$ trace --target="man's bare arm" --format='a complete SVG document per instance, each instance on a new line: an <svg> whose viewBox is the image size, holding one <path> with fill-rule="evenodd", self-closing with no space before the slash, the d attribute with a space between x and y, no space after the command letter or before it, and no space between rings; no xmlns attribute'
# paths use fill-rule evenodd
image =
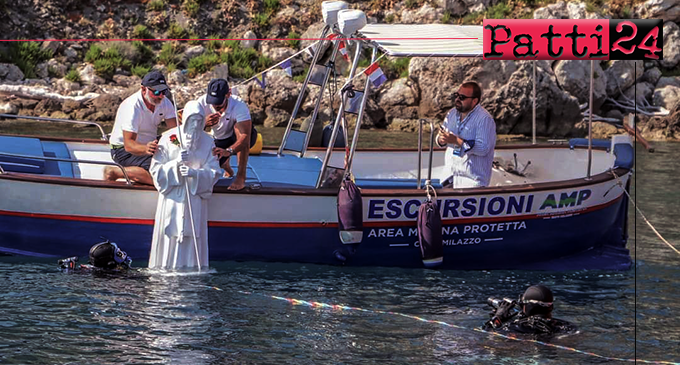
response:
<svg viewBox="0 0 680 365"><path fill-rule="evenodd" d="M124 145L125 150L130 153L134 155L153 155L157 148L157 141L152 141L146 144L142 144L136 141L137 137L137 133L127 131L123 131Z"/></svg>

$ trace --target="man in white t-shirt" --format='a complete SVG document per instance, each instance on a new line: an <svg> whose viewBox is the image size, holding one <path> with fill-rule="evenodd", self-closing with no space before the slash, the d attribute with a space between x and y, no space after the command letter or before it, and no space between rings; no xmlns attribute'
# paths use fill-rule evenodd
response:
<svg viewBox="0 0 680 365"><path fill-rule="evenodd" d="M174 106L165 96L168 89L165 78L160 71L151 71L143 78L141 90L132 95L123 101L118 109L113 129L110 137L111 155L114 161L123 166L131 180L141 184L154 185L149 171L152 157L158 147L158 126L164 121L169 128L177 126ZM124 174L119 168L110 166L104 169L104 179L110 181L115 181L120 178L124 178Z"/></svg>
<svg viewBox="0 0 680 365"><path fill-rule="evenodd" d="M206 117L206 126L212 128L215 143L214 154L220 158L220 165L225 171L225 176L232 176L233 172L228 159L234 154L238 154L238 170L234 180L230 186L229 190L240 190L245 187L245 183L249 153L250 148L254 145L257 139L257 133L252 124L249 108L244 101L233 95L227 81L223 79L214 79L209 82L206 94L197 100L204 110Z"/></svg>

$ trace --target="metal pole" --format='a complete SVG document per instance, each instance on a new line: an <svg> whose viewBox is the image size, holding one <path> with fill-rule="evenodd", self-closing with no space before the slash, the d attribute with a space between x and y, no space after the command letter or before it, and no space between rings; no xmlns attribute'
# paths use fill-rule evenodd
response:
<svg viewBox="0 0 680 365"><path fill-rule="evenodd" d="M536 145L536 60L533 60L533 99L532 120L532 144Z"/></svg>
<svg viewBox="0 0 680 365"><path fill-rule="evenodd" d="M430 145L429 158L428 179L428 185L431 185L432 163L433 165L433 150L434 146L435 134L434 122L430 120L430 126L431 130L430 137Z"/></svg>
<svg viewBox="0 0 680 365"><path fill-rule="evenodd" d="M331 69L327 67L326 71L324 81L321 87L321 91L315 105L315 109L308 125L308 129L305 138L305 142L302 150L300 153L300 157L304 156L305 151L306 152L309 141L311 138L311 133L313 130L313 126L316 121L318 114L319 107L323 97L323 92L328 81L330 74ZM358 43L357 49L355 53L355 58L349 75L347 79L350 80L354 77L355 70L358 65L358 60L360 55L361 47L361 43ZM338 50L340 41L336 40L334 44L334 50L331 57L331 61L334 66L335 59L337 55ZM343 95L341 91L341 98Z"/></svg>
<svg viewBox="0 0 680 365"><path fill-rule="evenodd" d="M371 81L367 74L366 79L363 98L357 118L355 130L353 137L352 144L350 149L350 153L347 164L347 169L345 173L346 175L350 173L354 154L358 143L358 139L361 122L365 109L366 102L369 94ZM371 60L371 64L376 61L377 53L377 48L373 47Z"/></svg>
<svg viewBox="0 0 680 365"><path fill-rule="evenodd" d="M418 145L418 158L417 179L417 188L421 190L421 179L422 157L422 135L424 119L420 119L419 124Z"/></svg>
<svg viewBox="0 0 680 365"><path fill-rule="evenodd" d="M592 126L593 104L593 99L594 77L594 60L591 60L590 77L590 96L589 107L588 138L588 158L587 175L586 179L589 180L591 179L592 157Z"/></svg>
<svg viewBox="0 0 680 365"><path fill-rule="evenodd" d="M341 98L341 102L338 114L335 121L326 153L324 157L320 174L317 181L316 188L320 188L330 160L337 136L338 130L344 114L345 103L346 99L344 92L344 86L343 88ZM353 145L348 159L347 160L346 173L350 171L351 163L355 147L355 143L358 138L358 131L363 113L367 95L368 95L368 79L367 79L362 102L357 118L357 130L353 137ZM377 53L376 49L374 47L372 57L372 62L374 61ZM358 56L354 61L357 66L358 64ZM345 144L347 144L348 140L345 140ZM353 70L357 69L353 66ZM347 79L351 80L351 77Z"/></svg>
<svg viewBox="0 0 680 365"><path fill-rule="evenodd" d="M113 162L100 161L92 160L77 160L61 158L42 156L25 155L21 154L8 153L0 152L0 156L5 156L25 158L33 159L38 160L43 160L63 162L76 163L92 164L114 166L118 167L122 171L128 185L131 185L132 183L126 171L123 166L117 163ZM0 166L0 172L2 169Z"/></svg>
<svg viewBox="0 0 680 365"><path fill-rule="evenodd" d="M330 28L327 24L322 31L321 38L318 42L316 49L312 58L311 64L305 79L302 86L300 90L301 90L290 118L280 146L277 153L278 155L282 154L284 147L291 130L294 121L296 117L303 100L309 80L310 80L313 69L319 57L320 51L324 41L323 39L325 38ZM323 94L323 88L322 90L322 96Z"/></svg>
<svg viewBox="0 0 680 365"><path fill-rule="evenodd" d="M102 135L101 140L108 141L108 139L103 129L97 122L82 121L65 119L42 117L24 116L20 115L4 114L0 114L0 117L7 118L23 119L32 120L48 121L53 122L62 122L78 124L93 125L97 127Z"/></svg>

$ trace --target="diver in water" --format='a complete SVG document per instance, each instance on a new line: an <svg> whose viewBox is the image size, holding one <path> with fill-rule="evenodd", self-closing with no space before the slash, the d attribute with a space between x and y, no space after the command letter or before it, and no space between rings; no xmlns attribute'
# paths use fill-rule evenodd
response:
<svg viewBox="0 0 680 365"><path fill-rule="evenodd" d="M118 248L117 244L107 240L93 245L89 252L89 260L88 264L78 264L79 257L75 256L59 260L58 263L61 269L65 271L95 271L118 272L124 272L130 269L132 261L130 257L123 251Z"/></svg>
<svg viewBox="0 0 680 365"><path fill-rule="evenodd" d="M496 309L492 314L492 318L484 324L484 329L488 330L492 329L504 331L510 331L519 333L548 335L569 333L576 332L576 327L572 324L563 320L552 318L553 302L554 298L552 292L548 287L541 285L535 285L528 288L518 301L508 299L498 300L489 298L489 304Z"/></svg>

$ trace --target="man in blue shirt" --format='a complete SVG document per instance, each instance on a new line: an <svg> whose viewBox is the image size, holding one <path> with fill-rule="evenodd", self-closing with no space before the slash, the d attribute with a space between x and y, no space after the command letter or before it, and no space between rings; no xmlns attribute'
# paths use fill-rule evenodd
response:
<svg viewBox="0 0 680 365"><path fill-rule="evenodd" d="M442 179L444 187L453 188L481 187L488 186L490 182L496 137L496 126L493 118L480 104L482 93L478 84L474 82L464 82L454 95L454 107L447 115L437 137L437 144L441 147L447 146L445 158L445 174Z"/></svg>

